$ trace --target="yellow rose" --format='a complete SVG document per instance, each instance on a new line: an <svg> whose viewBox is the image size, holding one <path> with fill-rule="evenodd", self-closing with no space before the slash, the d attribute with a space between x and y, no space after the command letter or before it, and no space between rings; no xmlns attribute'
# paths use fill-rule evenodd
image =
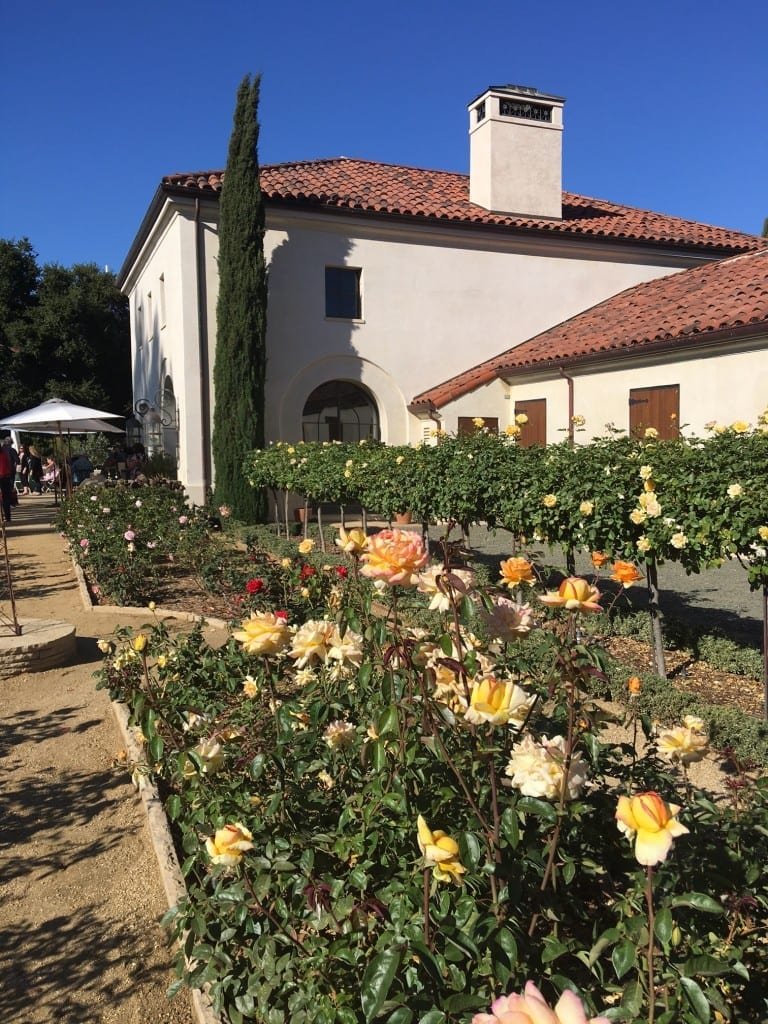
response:
<svg viewBox="0 0 768 1024"><path fill-rule="evenodd" d="M686 547L688 542L687 536L681 532L676 532L670 539L670 544L676 549L680 550Z"/></svg>
<svg viewBox="0 0 768 1024"><path fill-rule="evenodd" d="M562 581L558 590L539 597L541 602L553 607L563 607L568 610L575 611L592 611L599 612L603 610L599 603L600 595L598 588L589 584L586 580L578 577L569 577Z"/></svg>
<svg viewBox="0 0 768 1024"><path fill-rule="evenodd" d="M644 436L647 439L653 439L657 438L659 433L657 429L653 427L648 427L645 429Z"/></svg>
<svg viewBox="0 0 768 1024"><path fill-rule="evenodd" d="M676 820L676 816L681 807L673 804L667 804L657 792L645 792L632 797L620 796L616 813L617 824L620 830L635 840L635 857L641 865L652 866L665 860L671 848L673 839L690 831Z"/></svg>
<svg viewBox="0 0 768 1024"><path fill-rule="evenodd" d="M743 433L748 432L750 428L750 424L745 421L737 420L731 424L731 429L736 433Z"/></svg>
<svg viewBox="0 0 768 1024"><path fill-rule="evenodd" d="M439 881L449 881L460 884L462 880L460 876L467 871L460 861L458 855L459 851L458 844L442 830L431 830L423 817L419 815L417 821L417 828L418 844L425 861L425 865L434 869L434 877Z"/></svg>
<svg viewBox="0 0 768 1024"><path fill-rule="evenodd" d="M550 493L545 495L542 499L542 503L545 507L549 508L553 508L557 503L557 495Z"/></svg>
<svg viewBox="0 0 768 1024"><path fill-rule="evenodd" d="M647 553L651 549L652 545L651 541L645 536L641 536L636 543L636 547L640 553Z"/></svg>
<svg viewBox="0 0 768 1024"><path fill-rule="evenodd" d="M520 413L515 416L515 422L519 425L523 425L527 423L529 418L526 413Z"/></svg>
<svg viewBox="0 0 768 1024"><path fill-rule="evenodd" d="M227 824L215 832L214 836L206 839L206 849L213 863L231 866L236 865L242 857L244 852L253 849L252 834L245 826L240 823Z"/></svg>
<svg viewBox="0 0 768 1024"><path fill-rule="evenodd" d="M290 639L290 633L284 616L277 616L271 612L255 612L247 619L243 620L241 624L242 628L233 633L234 638L242 643L247 653L270 655L278 653L286 647Z"/></svg>
<svg viewBox="0 0 768 1024"><path fill-rule="evenodd" d="M289 557L284 557L281 561L281 567L284 569L290 569L292 565L292 561Z"/></svg>
<svg viewBox="0 0 768 1024"><path fill-rule="evenodd" d="M148 639L146 635L142 633L139 633L133 638L132 645L134 651L141 653L145 651L148 643Z"/></svg>
<svg viewBox="0 0 768 1024"><path fill-rule="evenodd" d="M521 433L521 428L516 424L509 424L505 429L505 435L512 437L518 437Z"/></svg>
<svg viewBox="0 0 768 1024"><path fill-rule="evenodd" d="M579 510L581 514L585 516L589 516L593 514L594 508L594 502L587 500L585 500L580 503Z"/></svg>
<svg viewBox="0 0 768 1024"><path fill-rule="evenodd" d="M763 525L758 528L758 535L762 541L768 541L768 525Z"/></svg>
<svg viewBox="0 0 768 1024"><path fill-rule="evenodd" d="M474 683L470 698L470 704L465 713L465 719L474 724L487 723L493 725L507 724L511 720L520 723L524 721L535 700L534 696L530 695L510 680L502 681L491 676Z"/></svg>
<svg viewBox="0 0 768 1024"><path fill-rule="evenodd" d="M345 552L354 556L358 556L364 551L366 544L366 533L361 529L356 528L348 531L344 527L340 527L338 537L334 543Z"/></svg>
<svg viewBox="0 0 768 1024"><path fill-rule="evenodd" d="M362 575L387 585L416 586L420 572L424 567L428 559L428 554L420 536L403 530L389 529L370 536L366 542L366 549L362 556L363 566L361 570Z"/></svg>
<svg viewBox="0 0 768 1024"><path fill-rule="evenodd" d="M476 429L482 429L485 425L485 419L482 417L475 417L471 420Z"/></svg>
<svg viewBox="0 0 768 1024"><path fill-rule="evenodd" d="M298 550L300 554L305 555L311 553L315 546L315 542L310 538L305 538L298 546Z"/></svg>

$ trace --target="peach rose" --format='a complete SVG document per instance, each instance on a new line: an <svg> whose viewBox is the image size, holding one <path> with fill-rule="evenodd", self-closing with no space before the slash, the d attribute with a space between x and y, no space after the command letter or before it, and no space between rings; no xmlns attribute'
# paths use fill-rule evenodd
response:
<svg viewBox="0 0 768 1024"><path fill-rule="evenodd" d="M581 1001L575 993L569 990L564 991L553 1009L549 1006L536 986L529 980L522 995L514 994L499 997L492 1005L490 1014L482 1013L475 1014L472 1019L472 1024L610 1024L606 1017L587 1018Z"/></svg>
<svg viewBox="0 0 768 1024"><path fill-rule="evenodd" d="M360 558L363 563L361 571L362 575L389 586L396 585L412 587L417 585L420 573L429 558L421 537L408 531L393 529L387 529L367 538L365 551Z"/></svg>

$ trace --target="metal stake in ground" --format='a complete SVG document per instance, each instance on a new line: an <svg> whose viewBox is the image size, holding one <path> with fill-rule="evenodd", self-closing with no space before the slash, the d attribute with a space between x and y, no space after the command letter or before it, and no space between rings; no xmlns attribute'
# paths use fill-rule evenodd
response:
<svg viewBox="0 0 768 1024"><path fill-rule="evenodd" d="M16 608L12 577L9 555L7 546L6 523L4 515L0 514L0 532L2 535L2 550L6 576L11 610L11 616L9 619L0 609L0 621L12 628L13 635L20 636L22 633L22 628L18 620Z"/></svg>

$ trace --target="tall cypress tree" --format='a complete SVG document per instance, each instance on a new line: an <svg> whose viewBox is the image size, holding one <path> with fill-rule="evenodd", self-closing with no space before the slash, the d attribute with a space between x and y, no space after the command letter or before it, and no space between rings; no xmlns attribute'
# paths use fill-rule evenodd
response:
<svg viewBox="0 0 768 1024"><path fill-rule="evenodd" d="M260 76L246 76L239 86L225 176L220 199L219 238L219 289L217 309L217 336L214 370L214 400L213 449L216 500L231 506L234 516L246 522L256 522L264 517L265 510L263 494L249 485L242 469L246 452L264 445L264 426L266 346L267 278L263 247L265 222L257 153Z"/></svg>

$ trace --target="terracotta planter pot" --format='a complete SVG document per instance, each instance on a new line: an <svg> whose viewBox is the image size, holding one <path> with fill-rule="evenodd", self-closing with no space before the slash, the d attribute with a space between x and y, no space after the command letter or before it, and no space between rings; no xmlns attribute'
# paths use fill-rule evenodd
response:
<svg viewBox="0 0 768 1024"><path fill-rule="evenodd" d="M394 519L395 523L403 525L411 524L412 520L412 514L410 511L406 511L406 512L395 514Z"/></svg>

